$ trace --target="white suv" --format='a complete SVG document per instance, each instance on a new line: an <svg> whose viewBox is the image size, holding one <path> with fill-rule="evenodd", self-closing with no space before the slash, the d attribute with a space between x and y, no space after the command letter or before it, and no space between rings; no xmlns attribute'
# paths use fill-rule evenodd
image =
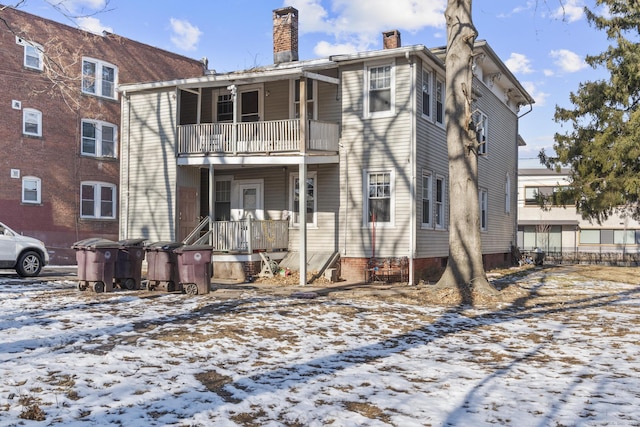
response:
<svg viewBox="0 0 640 427"><path fill-rule="evenodd" d="M20 276L27 277L37 276L43 267L49 263L49 255L43 242L34 238L20 235L4 224L0 222L0 268L5 269L15 269Z"/></svg>

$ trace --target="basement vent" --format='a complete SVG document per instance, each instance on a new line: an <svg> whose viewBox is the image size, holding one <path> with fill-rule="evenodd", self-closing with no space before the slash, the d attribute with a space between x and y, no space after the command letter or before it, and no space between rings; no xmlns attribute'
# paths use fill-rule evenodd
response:
<svg viewBox="0 0 640 427"><path fill-rule="evenodd" d="M21 108L21 101L16 100L12 100L12 107L13 109L20 110Z"/></svg>
<svg viewBox="0 0 640 427"><path fill-rule="evenodd" d="M20 170L18 169L11 169L10 174L11 178L17 179L20 178Z"/></svg>

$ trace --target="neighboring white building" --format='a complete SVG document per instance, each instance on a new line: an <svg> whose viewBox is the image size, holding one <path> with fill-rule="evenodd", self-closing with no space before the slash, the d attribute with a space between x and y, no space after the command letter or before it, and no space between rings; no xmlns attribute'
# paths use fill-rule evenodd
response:
<svg viewBox="0 0 640 427"><path fill-rule="evenodd" d="M613 215L601 224L584 220L576 210L575 205L563 207L552 202L544 209L539 205L537 195L552 195L558 188L568 185L568 171L564 170L559 173L548 169L539 168L535 169L518 169L518 247L525 252L537 247L545 251L550 260L562 261L617 262L621 261L634 262L640 257L640 224L631 218Z"/></svg>

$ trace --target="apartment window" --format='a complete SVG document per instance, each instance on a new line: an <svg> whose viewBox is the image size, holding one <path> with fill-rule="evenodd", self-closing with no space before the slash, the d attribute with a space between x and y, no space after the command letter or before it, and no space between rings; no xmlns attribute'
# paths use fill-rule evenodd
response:
<svg viewBox="0 0 640 427"><path fill-rule="evenodd" d="M233 121L233 98L231 94L223 94L217 96L216 111L216 120L218 123L231 122Z"/></svg>
<svg viewBox="0 0 640 427"><path fill-rule="evenodd" d="M22 203L29 204L41 204L41 179L36 177L30 176L26 176L22 178Z"/></svg>
<svg viewBox="0 0 640 427"><path fill-rule="evenodd" d="M508 174L506 175L505 186L505 212L506 214L510 214L511 210L511 182L510 175Z"/></svg>
<svg viewBox="0 0 640 427"><path fill-rule="evenodd" d="M317 211L317 200L316 193L317 175L315 171L308 174L306 181L306 223L312 225L317 225L316 213ZM291 202L290 209L292 216L292 221L294 226L299 225L300 221L300 205L299 201L300 191L300 184L299 175L295 174L291 174L291 187L292 193L290 197Z"/></svg>
<svg viewBox="0 0 640 427"><path fill-rule="evenodd" d="M393 212L394 208L393 203L393 183L394 177L392 171L365 171L366 199L364 204L365 212L366 224L387 225L393 225L394 220L394 216Z"/></svg>
<svg viewBox="0 0 640 427"><path fill-rule="evenodd" d="M436 92L435 96L436 98L436 102L435 119L438 124L444 125L444 111L445 93L445 89L444 82L438 78L436 80Z"/></svg>
<svg viewBox="0 0 640 427"><path fill-rule="evenodd" d="M108 219L114 219L116 210L116 185L99 182L83 182L81 185L81 218Z"/></svg>
<svg viewBox="0 0 640 427"><path fill-rule="evenodd" d="M227 221L231 220L231 206L230 202L231 196L231 180L221 180L215 182L215 217L216 221Z"/></svg>
<svg viewBox="0 0 640 427"><path fill-rule="evenodd" d="M375 115L392 113L394 108L393 101L393 94L394 70L392 65L382 65L380 66L372 66L367 68L367 77L368 83L366 96L367 104L366 109L368 116L375 116Z"/></svg>
<svg viewBox="0 0 640 427"><path fill-rule="evenodd" d="M488 226L488 194L486 189L479 189L479 197L480 219L480 228L482 231L486 231Z"/></svg>
<svg viewBox="0 0 640 427"><path fill-rule="evenodd" d="M35 109L25 108L23 111L23 134L38 137L42 136L42 114L40 111Z"/></svg>
<svg viewBox="0 0 640 427"><path fill-rule="evenodd" d="M43 47L38 44L33 42L27 41L19 37L16 37L16 43L23 46L24 50L23 63L26 68L42 71L43 69Z"/></svg>
<svg viewBox="0 0 640 427"><path fill-rule="evenodd" d="M443 177L437 176L435 184L435 215L434 219L436 228L440 229L444 229L444 209L445 185L445 181Z"/></svg>
<svg viewBox="0 0 640 427"><path fill-rule="evenodd" d="M476 132L476 136L478 144L478 155L487 155L487 132L488 118L483 112L477 111L473 117L474 124Z"/></svg>
<svg viewBox="0 0 640 427"><path fill-rule="evenodd" d="M101 157L107 157L116 158L116 145L117 127L109 123L87 119L81 121L82 131L82 135L81 154L90 156Z"/></svg>
<svg viewBox="0 0 640 427"><path fill-rule="evenodd" d="M422 115L426 117L430 117L431 115L431 73L423 69L422 72Z"/></svg>
<svg viewBox="0 0 640 427"><path fill-rule="evenodd" d="M315 85L313 80L307 79L306 91L307 105L307 118L311 119L315 119L316 117L315 100L317 95L315 89L316 85ZM300 79L294 81L294 117L299 119L300 115Z"/></svg>
<svg viewBox="0 0 640 427"><path fill-rule="evenodd" d="M117 82L117 67L113 65L96 59L84 58L82 68L82 92L85 93L112 99L116 99L115 86Z"/></svg>
<svg viewBox="0 0 640 427"><path fill-rule="evenodd" d="M431 174L423 174L422 179L422 226L426 228L431 226L432 204L432 178Z"/></svg>
<svg viewBox="0 0 640 427"><path fill-rule="evenodd" d="M636 245L635 230L613 230L613 243L618 245L622 244L623 245Z"/></svg>

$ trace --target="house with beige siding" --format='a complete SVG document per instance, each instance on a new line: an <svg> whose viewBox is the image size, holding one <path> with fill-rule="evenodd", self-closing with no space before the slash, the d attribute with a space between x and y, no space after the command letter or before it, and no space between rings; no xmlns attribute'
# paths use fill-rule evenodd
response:
<svg viewBox="0 0 640 427"><path fill-rule="evenodd" d="M414 283L443 268L448 254L448 210L465 208L464 201L448 200L448 167L444 108L445 92L444 49L429 49L422 45L402 46L399 31L384 32L383 49L300 61L297 53L298 10L289 7L273 11L274 65L222 74L211 71L203 77L119 86L122 97L122 147L120 223L121 238L143 237L152 240L185 240L194 229L202 229L203 240L213 246L214 275L239 278L260 268L260 251L301 271L301 285L306 275L331 262L339 266L340 277L351 280L369 280L392 271L401 272L400 280ZM511 247L516 243L518 121L521 108L534 102L485 41L477 44L474 65L474 118L481 149L479 181L484 255L488 267L510 263ZM370 274L374 259L378 262L375 276Z"/></svg>

